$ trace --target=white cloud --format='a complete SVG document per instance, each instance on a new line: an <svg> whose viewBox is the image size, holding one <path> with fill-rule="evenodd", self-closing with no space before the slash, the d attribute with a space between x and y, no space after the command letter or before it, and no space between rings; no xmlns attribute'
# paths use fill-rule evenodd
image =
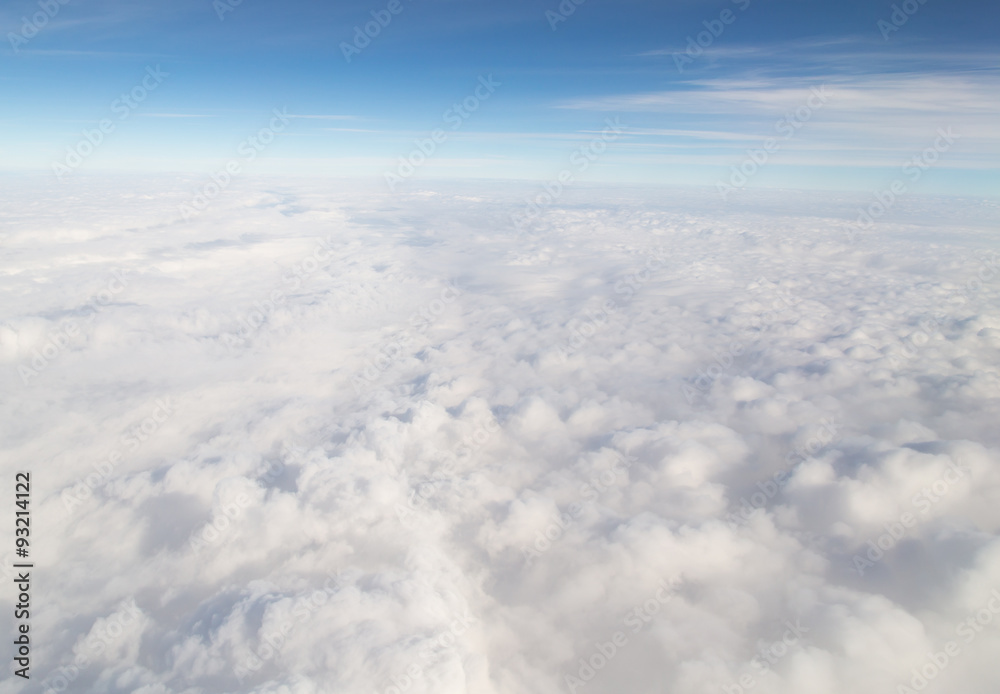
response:
<svg viewBox="0 0 1000 694"><path fill-rule="evenodd" d="M679 126L695 115L726 122L725 128L732 128L731 114L740 114L740 131L751 132L757 126L756 140L776 136L775 123L807 104L811 89L822 88L829 99L795 135L794 146L808 152L819 152L821 157L787 162L791 164L854 166L862 149L868 165L896 165L895 155L885 156L885 150L922 150L938 128L951 127L964 138L962 145L953 155L947 166L976 168L995 166L988 161L1000 154L1000 138L993 122L1000 105L997 75L989 71L962 75L907 73L799 78L696 79L673 90L613 95L557 103L557 108L622 113L627 122L644 121L651 113L672 119ZM705 138L703 123L691 128L675 127L662 132L681 138ZM830 157L831 150L846 150L842 156ZM731 139L722 133L714 139Z"/></svg>
<svg viewBox="0 0 1000 694"><path fill-rule="evenodd" d="M998 435L1000 267L996 266L996 207L968 203L956 222L954 202L900 198L887 218L850 245L843 227L869 199L844 194L748 193L722 208L714 192L571 188L518 236L508 219L535 188L465 184L389 197L357 185L238 181L189 226L172 221L190 186L169 180L80 179L58 189L20 180L0 208L8 270L0 278L7 300L0 332L4 475L33 470L34 668L43 686L65 681L69 691L150 692L568 692L567 675L587 681L581 692L806 692L890 693L951 639L962 649L933 681L940 690L991 691L1000 614L968 643L955 627L987 606L1000 581L1000 439ZM592 309L609 299L615 306L564 353ZM860 574L854 560L888 532L884 553ZM129 283L84 314L116 271ZM44 361L26 386L17 367L31 364L38 349ZM44 351L67 321L77 319L78 332ZM917 519L897 538L894 525L904 512ZM615 287L645 271L627 296Z"/></svg>

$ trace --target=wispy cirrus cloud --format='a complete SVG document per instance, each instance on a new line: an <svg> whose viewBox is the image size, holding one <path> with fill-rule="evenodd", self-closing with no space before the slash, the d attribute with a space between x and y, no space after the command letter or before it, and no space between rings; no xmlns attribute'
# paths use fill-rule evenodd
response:
<svg viewBox="0 0 1000 694"><path fill-rule="evenodd" d="M143 117L156 118L215 118L219 116L213 114L197 114L175 113L146 113L144 114L138 114Z"/></svg>
<svg viewBox="0 0 1000 694"><path fill-rule="evenodd" d="M628 112L655 111L698 113L732 113L735 107L750 113L770 113L782 108L793 107L801 103L803 92L814 86L826 85L834 103L857 112L892 112L966 114L994 114L1000 106L1000 74L993 72L981 72L964 75L921 73L853 77L833 74L817 75L810 79L792 83L788 80L765 78L745 79L733 78L692 80L675 89L641 92L562 101L555 104L557 108Z"/></svg>
<svg viewBox="0 0 1000 694"><path fill-rule="evenodd" d="M563 100L552 105L557 109L627 114L628 120L636 124L623 146L639 157L648 156L650 161L665 162L664 156L683 156L686 164L698 160L708 166L719 162L720 150L730 146L735 154L762 141L799 113L809 112L808 122L800 123L776 160L784 165L895 167L903 157L924 150L940 128L948 128L958 135L960 142L941 163L941 168L996 169L1000 160L1000 132L996 127L996 114L1000 109L1000 72L993 70L958 72L919 72L853 75L833 73L818 74L806 79L791 79L757 74L686 80L672 88ZM820 109L807 106L811 94L818 88L826 98ZM701 145L706 150L700 155L694 152Z"/></svg>
<svg viewBox="0 0 1000 694"><path fill-rule="evenodd" d="M289 114L288 117L295 119L331 120L356 120L359 118L353 115L337 114Z"/></svg>

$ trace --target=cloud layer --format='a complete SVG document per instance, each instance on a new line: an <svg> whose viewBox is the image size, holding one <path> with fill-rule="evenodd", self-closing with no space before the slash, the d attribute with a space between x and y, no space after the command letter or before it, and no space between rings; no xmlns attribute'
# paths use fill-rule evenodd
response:
<svg viewBox="0 0 1000 694"><path fill-rule="evenodd" d="M1 327L4 475L33 470L37 576L33 625L40 691L169 693L478 692L795 692L877 694L928 679L927 691L993 692L1000 612L1000 433L1000 303L995 204L902 198L881 223L853 236L844 229L868 200L835 194L748 193L722 208L715 192L572 189L518 230L511 221L540 190L486 185L417 189L393 198L352 186L240 181L188 224L176 221L195 181L79 179L57 193L31 180L17 182L0 210L7 261L0 283L7 297ZM23 691L9 675L0 692Z"/></svg>

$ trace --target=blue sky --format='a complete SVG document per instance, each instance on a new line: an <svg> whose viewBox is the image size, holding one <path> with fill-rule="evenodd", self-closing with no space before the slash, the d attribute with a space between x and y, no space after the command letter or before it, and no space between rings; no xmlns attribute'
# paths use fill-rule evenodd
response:
<svg viewBox="0 0 1000 694"><path fill-rule="evenodd" d="M249 172L382 178L438 127L446 134L413 178L523 178L549 180L568 168L576 178L596 181L717 185L735 180L733 171L776 138L747 185L872 190L901 177L903 164L936 143L940 146L917 179L905 178L910 190L939 193L996 194L1000 180L1000 96L996 40L1000 10L993 2L910 0L905 23L892 24L892 3L731 0L665 2L585 0L580 4L545 1L398 0L397 14L388 13L389 0L326 2L243 0L236 6L197 0L139 4L117 0L51 0L50 4L16 0L0 9L0 120L4 121L0 169L51 171L105 118L115 126L68 176L112 170L210 172L237 158ZM584 172L571 164L573 153L593 142L609 117L627 127ZM274 109L285 110L290 122L250 163L240 153L241 144L271 122ZM454 128L447 109L475 95L479 77L500 85ZM392 18L369 43L346 59L343 48L375 12ZM159 66L162 81L124 112L120 99ZM805 116L791 131L780 123L797 110ZM706 48L684 52L701 31ZM812 89L821 89L826 98L809 106ZM958 136L942 148L939 129ZM34 15L47 21L26 27Z"/></svg>

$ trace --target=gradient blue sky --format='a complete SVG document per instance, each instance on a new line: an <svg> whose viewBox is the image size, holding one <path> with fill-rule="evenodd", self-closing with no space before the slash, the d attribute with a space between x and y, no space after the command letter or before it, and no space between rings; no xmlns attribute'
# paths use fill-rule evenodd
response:
<svg viewBox="0 0 1000 694"><path fill-rule="evenodd" d="M211 0L136 3L119 0L71 0L15 53L8 34L21 32L22 19L40 11L38 3L16 0L0 9L0 121L0 169L46 171L104 117L115 121L115 130L71 175L112 170L210 172L237 158L239 144L267 124L275 107L294 115L287 129L245 171L379 178L413 148L413 140L443 126L450 136L414 178L551 178L570 165L572 151L588 143L611 116L629 128L580 179L621 182L716 184L775 131L777 121L807 101L811 87L825 85L830 97L747 185L871 190L899 177L902 163L935 142L937 128L950 128L962 137L910 189L938 193L995 194L1000 190L1000 95L997 60L1000 7L986 0L929 0L886 40L876 24L891 17L891 2L788 0L703 1L586 0L553 31L545 11L558 9L559 0L400 0L404 9L348 64L340 47L389 0L321 2L244 0L221 20ZM111 108L116 97L140 83L147 67L157 65L170 76L123 122ZM681 74L672 56L727 8L735 20ZM454 132L442 116L452 104L474 93L478 77L488 75L503 84Z"/></svg>

